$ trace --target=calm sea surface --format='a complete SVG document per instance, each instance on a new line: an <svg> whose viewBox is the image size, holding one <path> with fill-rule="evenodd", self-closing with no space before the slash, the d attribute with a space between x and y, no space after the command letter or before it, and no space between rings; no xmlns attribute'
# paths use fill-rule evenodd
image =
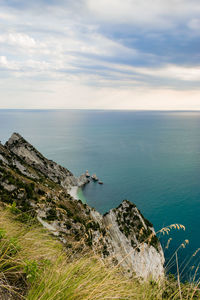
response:
<svg viewBox="0 0 200 300"><path fill-rule="evenodd" d="M4 143L14 131L21 134L41 152L50 159L52 159L71 170L75 175L79 175L88 169L90 173L95 173L105 184L91 183L84 188L83 192L88 204L103 213L117 206L124 199L128 199L136 204L145 216L153 223L156 230L173 223L180 223L186 226L186 231L174 231L169 235L172 239L169 249L164 251L168 260L176 249L185 239L189 239L189 245L179 251L180 267L184 274L191 275L189 267L198 263L199 259L197 254L187 268L185 266L191 256L200 246L200 112L146 112L124 111L38 110L0 110L0 140ZM162 237L163 248L168 240Z"/></svg>

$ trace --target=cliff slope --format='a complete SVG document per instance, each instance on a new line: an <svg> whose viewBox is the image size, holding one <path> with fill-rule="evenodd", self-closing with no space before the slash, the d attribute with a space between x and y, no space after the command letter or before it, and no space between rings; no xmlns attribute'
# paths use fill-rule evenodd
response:
<svg viewBox="0 0 200 300"><path fill-rule="evenodd" d="M103 216L89 206L74 199L68 194L72 186L80 186L88 181L84 175L77 179L69 170L46 158L21 136L15 132L4 146L0 144L0 201L6 204L17 208L20 212L20 216L26 219L31 215L36 217L41 224L49 230L62 241L68 249L72 249L74 253L80 253L90 248L108 261L113 264L122 266L124 270L130 274L134 273L139 277L146 279L150 277L156 280L164 276L164 255L159 241L155 234L152 224L146 220L134 204L126 200L117 208L111 210Z"/></svg>

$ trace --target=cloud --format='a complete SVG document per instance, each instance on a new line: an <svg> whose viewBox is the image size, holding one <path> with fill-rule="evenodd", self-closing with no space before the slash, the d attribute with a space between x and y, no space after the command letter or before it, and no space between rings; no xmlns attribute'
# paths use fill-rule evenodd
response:
<svg viewBox="0 0 200 300"><path fill-rule="evenodd" d="M8 20L9 21L15 19L14 15L10 14L11 13L0 12L0 21L4 20Z"/></svg>
<svg viewBox="0 0 200 300"><path fill-rule="evenodd" d="M5 56L1 56L0 59L0 64L3 66L7 66L8 65L7 58Z"/></svg>
<svg viewBox="0 0 200 300"><path fill-rule="evenodd" d="M0 56L0 71L1 69L6 70L14 70L12 71L18 70L17 64L14 62L12 62L8 61L6 56Z"/></svg>
<svg viewBox="0 0 200 300"><path fill-rule="evenodd" d="M156 26L160 26L157 28L158 32L161 28L169 29L174 27L178 23L182 23L189 19L194 15L198 16L200 11L200 5L199 1L195 0L188 1L186 0L178 1L180 0L170 0L166 1L160 0L123 0L125 1L117 0L102 0L100 1L86 0L87 7L91 12L93 14L98 18L109 23L113 23L134 24L140 26L147 26L151 28Z"/></svg>
<svg viewBox="0 0 200 300"><path fill-rule="evenodd" d="M164 78L169 79L169 78L173 79L177 79L183 81L200 81L200 65L198 66L180 66L171 64L169 65L165 65L161 67L157 67L153 68L149 67L148 68L142 67L138 67L124 66L120 65L117 67L116 65L116 69L120 70L124 70L126 72L130 74L141 74L159 78Z"/></svg>
<svg viewBox="0 0 200 300"><path fill-rule="evenodd" d="M98 88L84 85L78 81L75 83L64 81L55 82L53 85L49 82L39 82L36 86L33 81L26 79L22 86L20 80L7 79L0 82L1 94L2 95L1 108L74 108L74 109L79 108L85 109L89 108L94 109L142 109L161 110L200 110L199 91L175 91L171 89L165 89L148 87L144 88L135 87L122 89L103 87Z"/></svg>
<svg viewBox="0 0 200 300"><path fill-rule="evenodd" d="M187 81L200 81L200 66L191 67L187 67L172 65L168 65L164 67L157 69L150 69L152 68L141 70L141 73L153 76L178 79L180 80Z"/></svg>
<svg viewBox="0 0 200 300"><path fill-rule="evenodd" d="M199 35L200 25L200 18L194 18L190 20L187 25L188 25L188 28L192 30L194 32Z"/></svg>
<svg viewBox="0 0 200 300"><path fill-rule="evenodd" d="M0 35L0 43L5 43L12 46L16 46L24 48L34 48L36 47L36 43L34 39L26 34L22 33L18 33L14 32L15 33L9 33Z"/></svg>
<svg viewBox="0 0 200 300"><path fill-rule="evenodd" d="M199 23L200 2L196 0L187 1L183 0L146 0L103 0L99 1L87 0L59 0L38 0L32 1L2 0L0 4L0 70L1 82L0 99L8 99L5 105L16 106L24 106L29 107L45 105L49 107L73 107L118 108L140 108L145 106L150 107L160 106L158 102L159 97L167 101L166 95L175 99L175 97L185 99L184 92L189 98L189 91L197 93L199 89L200 74L199 49ZM34 104L34 98L36 94L39 100ZM153 92L157 101L153 100ZM0 100L0 107L4 106ZM147 97L149 102L142 98ZM195 93L194 104L197 97ZM28 98L31 103L26 103ZM40 99L44 99L40 104Z"/></svg>

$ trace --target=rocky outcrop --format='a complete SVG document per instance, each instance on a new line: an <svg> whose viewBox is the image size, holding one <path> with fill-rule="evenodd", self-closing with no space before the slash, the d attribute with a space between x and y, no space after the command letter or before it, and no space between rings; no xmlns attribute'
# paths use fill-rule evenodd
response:
<svg viewBox="0 0 200 300"><path fill-rule="evenodd" d="M102 255L120 266L130 274L134 273L145 280L149 278L156 280L164 276L164 270L163 266L165 260L163 251L159 241L156 235L152 224L146 219L144 217L134 204L126 200L124 200L119 207L111 210L103 216L93 209L90 212L91 217L97 222L104 233L104 237L101 241L102 247ZM100 240L99 236L94 234L94 240L97 244Z"/></svg>
<svg viewBox="0 0 200 300"><path fill-rule="evenodd" d="M164 257L162 248L151 223L147 220L144 217L134 204L126 200L121 203L119 207L111 210L103 216L96 211L80 201L78 201L69 195L69 189L73 186L79 186L85 184L88 180L85 174L78 179L67 169L46 158L22 137L18 134L14 133L5 146L0 144L0 200L7 204L16 206L20 212L20 215L33 213L40 223L65 244L66 248L73 248L78 243L79 251L84 248L90 247L110 263L121 266L129 275L133 274L146 280L149 278L156 280L164 276Z"/></svg>
<svg viewBox="0 0 200 300"><path fill-rule="evenodd" d="M133 271L140 277L146 279L152 277L156 280L164 275L164 271L163 267L164 261L164 256L162 248L153 228L153 226L149 221L144 218L135 205L126 200L117 208L112 210L103 216L103 223L108 232L107 237L107 247L106 249L109 254L117 260L126 270Z"/></svg>
<svg viewBox="0 0 200 300"><path fill-rule="evenodd" d="M88 180L84 174L79 178L77 178L67 169L61 166L53 161L46 158L19 134L17 133L13 133L9 140L6 142L5 146L13 153L14 153L23 160L29 165L35 169L39 171L51 180L59 184L66 189L70 189L71 186L81 186L87 183ZM19 162L16 164L17 168L21 170L22 168Z"/></svg>

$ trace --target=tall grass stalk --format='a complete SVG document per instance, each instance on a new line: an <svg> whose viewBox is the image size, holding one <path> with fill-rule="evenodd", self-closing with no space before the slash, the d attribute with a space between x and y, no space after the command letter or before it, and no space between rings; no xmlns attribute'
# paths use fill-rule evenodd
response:
<svg viewBox="0 0 200 300"><path fill-rule="evenodd" d="M180 278L181 273L179 268L177 251L175 254L177 265L178 280L173 277L167 277L159 284L151 280L147 282L142 282L137 278L133 276L130 278L126 276L120 268L121 262L115 267L110 267L105 261L103 264L100 257L92 252L84 251L78 258L78 252L68 252L61 244L61 243L39 225L35 224L27 226L15 220L15 216L8 211L0 209L0 214L1 244L3 250L0 255L0 296L2 291L10 293L14 299L39 300L100 300L113 299L164 300L189 300L200 299L199 281L195 274L195 282L183 284ZM15 245L9 248L12 240ZM165 234L169 230L164 230Z"/></svg>

